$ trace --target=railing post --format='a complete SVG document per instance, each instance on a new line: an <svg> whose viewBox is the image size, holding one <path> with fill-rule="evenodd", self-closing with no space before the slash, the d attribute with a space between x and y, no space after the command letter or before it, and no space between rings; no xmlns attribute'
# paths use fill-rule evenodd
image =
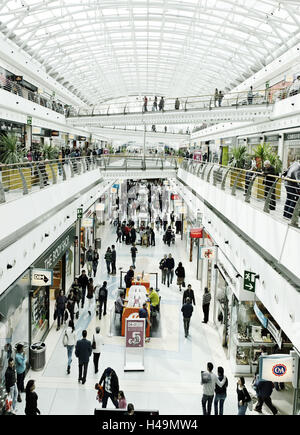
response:
<svg viewBox="0 0 300 435"><path fill-rule="evenodd" d="M270 213L270 206L271 198L275 190L275 189L278 179L276 179L273 183L271 187L270 188L265 200L265 203L263 211L267 213ZM275 200L276 202L276 197Z"/></svg>
<svg viewBox="0 0 300 435"><path fill-rule="evenodd" d="M236 192L237 184L240 179L242 175L242 171L240 171L237 175L233 184L231 192L231 195L236 196ZM237 167L236 169L238 169Z"/></svg>
<svg viewBox="0 0 300 435"><path fill-rule="evenodd" d="M90 164L89 157L87 157L83 159L85 162L87 170L88 172L90 169Z"/></svg>
<svg viewBox="0 0 300 435"><path fill-rule="evenodd" d="M252 192L252 188L256 178L257 178L257 176L259 175L255 174L254 175L250 181L248 185L247 191L245 193L245 202L250 203L251 194Z"/></svg>
<svg viewBox="0 0 300 435"><path fill-rule="evenodd" d="M21 168L18 168L18 171L20 175L22 181L23 189L23 195L29 194L28 193L28 188L27 183L22 170Z"/></svg>
<svg viewBox="0 0 300 435"><path fill-rule="evenodd" d="M38 174L40 186L40 189L42 189L46 186L44 186L44 181L43 176L39 167L39 164L36 164L36 167Z"/></svg>
<svg viewBox="0 0 300 435"><path fill-rule="evenodd" d="M69 161L70 168L71 174L71 178L75 177L74 176L74 171L72 157Z"/></svg>
<svg viewBox="0 0 300 435"><path fill-rule="evenodd" d="M6 201L5 197L5 193L1 180L0 183L0 203L5 203Z"/></svg>
<svg viewBox="0 0 300 435"><path fill-rule="evenodd" d="M210 169L207 175L207 177L206 181L209 182L210 182L210 175L212 170L214 166L214 164L213 164Z"/></svg>
<svg viewBox="0 0 300 435"><path fill-rule="evenodd" d="M209 164L210 163L206 163L203 168L202 174L201 175L201 179L204 180L204 176L205 172L206 169Z"/></svg>
<svg viewBox="0 0 300 435"><path fill-rule="evenodd" d="M225 185L227 177L227 176L231 170L232 169L231 167L225 172L221 185L221 190L225 190Z"/></svg>
<svg viewBox="0 0 300 435"><path fill-rule="evenodd" d="M51 168L52 178L52 184L57 184L57 179L52 163L49 162L50 170ZM58 164L60 164L59 162Z"/></svg>
<svg viewBox="0 0 300 435"><path fill-rule="evenodd" d="M289 225L294 227L299 228L298 221L299 221L300 209L300 196L299 196L297 201L292 215L290 224Z"/></svg>

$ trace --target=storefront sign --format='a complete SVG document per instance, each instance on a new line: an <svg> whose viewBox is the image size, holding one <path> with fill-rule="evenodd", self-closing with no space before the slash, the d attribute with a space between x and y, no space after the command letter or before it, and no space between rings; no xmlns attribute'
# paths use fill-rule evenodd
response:
<svg viewBox="0 0 300 435"><path fill-rule="evenodd" d="M179 200L180 199L178 194L171 194L171 200Z"/></svg>
<svg viewBox="0 0 300 435"><path fill-rule="evenodd" d="M284 139L287 140L300 140L300 132L296 132L298 133L288 133L284 134Z"/></svg>
<svg viewBox="0 0 300 435"><path fill-rule="evenodd" d="M296 364L295 357L288 355L280 354L276 355L261 356L259 359L259 379L264 380L275 382L294 382L295 380L296 372L295 368Z"/></svg>
<svg viewBox="0 0 300 435"><path fill-rule="evenodd" d="M51 131L51 136L57 136L55 137L59 136L59 131Z"/></svg>
<svg viewBox="0 0 300 435"><path fill-rule="evenodd" d="M41 128L37 127L32 127L32 134L35 135L41 135L42 131Z"/></svg>
<svg viewBox="0 0 300 435"><path fill-rule="evenodd" d="M200 258L202 259L206 259L211 260L215 258L216 250L216 248L214 247L204 247L200 248Z"/></svg>
<svg viewBox="0 0 300 435"><path fill-rule="evenodd" d="M268 320L260 310L255 302L254 307L254 311L257 317L265 329L266 327L267 329L268 321Z"/></svg>
<svg viewBox="0 0 300 435"><path fill-rule="evenodd" d="M46 251L44 255L37 260L34 264L34 267L39 267L47 269L53 269L56 264L64 254L69 247L74 244L74 238L76 234L75 226L71 226L73 227L60 238Z"/></svg>
<svg viewBox="0 0 300 435"><path fill-rule="evenodd" d="M82 136L78 136L78 140L81 141L86 141L86 137Z"/></svg>
<svg viewBox="0 0 300 435"><path fill-rule="evenodd" d="M91 218L84 218L81 223L82 226L86 228L90 228L93 227L93 219Z"/></svg>
<svg viewBox="0 0 300 435"><path fill-rule="evenodd" d="M244 277L243 286L244 290L255 292L255 287L256 283L255 279L256 273L254 272L246 271L245 269L244 273Z"/></svg>
<svg viewBox="0 0 300 435"><path fill-rule="evenodd" d="M203 228L195 228L190 230L190 238L202 238L203 236Z"/></svg>
<svg viewBox="0 0 300 435"><path fill-rule="evenodd" d="M82 219L83 215L83 209L82 208L78 208L77 211L77 219Z"/></svg>
<svg viewBox="0 0 300 435"><path fill-rule="evenodd" d="M19 82L21 82L23 80L23 76L17 75L14 76L14 81Z"/></svg>
<svg viewBox="0 0 300 435"><path fill-rule="evenodd" d="M34 286L52 286L53 284L53 270L40 269L34 268L31 273L31 285Z"/></svg>

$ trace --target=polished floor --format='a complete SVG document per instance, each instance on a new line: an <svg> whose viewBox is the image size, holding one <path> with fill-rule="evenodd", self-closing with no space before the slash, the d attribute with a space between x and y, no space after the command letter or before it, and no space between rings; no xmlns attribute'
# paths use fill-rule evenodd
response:
<svg viewBox="0 0 300 435"><path fill-rule="evenodd" d="M127 401L133 403L136 409L158 409L160 414L181 415L191 414L202 415L201 398L200 371L206 368L207 361L211 361L215 367L223 365L229 384L224 409L224 415L237 415L236 384L237 379L232 375L229 362L221 345L220 339L213 323L203 324L201 307L202 293L199 282L195 278L195 266L188 261L188 254L185 241L181 241L180 235L176 236L176 243L169 248L162 241L162 233L156 235L156 247L137 246L136 271L159 272L158 264L164 253L172 253L176 264L182 261L186 271L186 284L191 283L196 295L196 306L192 317L189 337L185 339L181 312L182 294L179 290L175 280L169 288L159 282L161 299L160 330L161 337L152 337L145 349L145 372L124 372L124 338L116 335L110 322L114 322L114 301L117 297L120 280L119 270L127 271L131 263L130 247L120 243L116 244L117 254L117 276L108 276L103 257L107 247L115 242L115 228L107 222L98 229L102 242L101 254L102 260L98 268L95 285L107 279L109 288L108 314L100 320L95 318L95 311L89 316L85 305L76 324L76 332L79 339L83 329L87 329L90 340L96 326L100 326L104 341L103 351L101 352L98 375L94 374L92 358L90 360L86 385L78 384L78 367L77 358L73 355L71 374L67 375L67 353L62 343L63 328L56 332L56 322L52 326L46 340L47 350L45 368L39 372L29 371L26 380L35 379L38 398L38 406L42 413L48 415L58 415L93 414L94 408L99 405L96 401L95 383L99 380L104 369L109 366L115 370L119 378L120 388L124 391ZM25 398L22 394L23 402L18 404L17 414L24 414ZM251 378L247 378L247 383L250 392L254 393L250 386ZM274 402L277 407L282 402L274 398ZM263 409L263 414L269 414L269 410ZM107 406L113 408L113 404L109 401ZM249 410L249 414L258 414Z"/></svg>

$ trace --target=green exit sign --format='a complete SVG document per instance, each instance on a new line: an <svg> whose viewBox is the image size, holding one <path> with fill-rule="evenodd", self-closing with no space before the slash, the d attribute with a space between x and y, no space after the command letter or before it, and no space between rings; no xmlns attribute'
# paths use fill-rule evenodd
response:
<svg viewBox="0 0 300 435"><path fill-rule="evenodd" d="M77 211L77 217L78 219L82 219L83 215L83 209L82 208L78 208Z"/></svg>
<svg viewBox="0 0 300 435"><path fill-rule="evenodd" d="M246 271L245 269L244 273L244 277L243 286L244 290L249 290L247 291L255 292L255 288L256 280L255 275L256 277L256 273L254 272Z"/></svg>
<svg viewBox="0 0 300 435"><path fill-rule="evenodd" d="M32 117L31 116L27 116L27 125L32 125Z"/></svg>

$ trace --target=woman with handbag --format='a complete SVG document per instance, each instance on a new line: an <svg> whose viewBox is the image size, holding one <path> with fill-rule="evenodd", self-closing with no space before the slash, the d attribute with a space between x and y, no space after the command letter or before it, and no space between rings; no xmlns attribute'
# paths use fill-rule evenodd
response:
<svg viewBox="0 0 300 435"><path fill-rule="evenodd" d="M177 277L177 284L179 287L180 292L181 290L182 285L184 288L185 271L184 267L183 267L181 262L179 262L178 266L175 271L175 273Z"/></svg>
<svg viewBox="0 0 300 435"><path fill-rule="evenodd" d="M94 301L94 293L95 291L93 283L93 279L91 278L89 278L89 280L87 290L87 297L86 295L88 302L88 312L90 316L91 314L91 306L93 305Z"/></svg>
<svg viewBox="0 0 300 435"><path fill-rule="evenodd" d="M70 368L72 360L72 356L73 350L77 340L76 339L75 329L74 324L72 320L70 320L68 324L68 326L64 334L63 339L63 344L67 349L68 363L67 370L67 374L70 374Z"/></svg>
<svg viewBox="0 0 300 435"><path fill-rule="evenodd" d="M93 336L92 346L93 352L93 361L94 363L95 375L98 371L98 365L99 359L101 352L101 347L104 343L103 344L103 339L101 335L100 334L100 328L98 325L95 330L96 334L94 335Z"/></svg>
<svg viewBox="0 0 300 435"><path fill-rule="evenodd" d="M238 415L245 415L247 410L248 404L253 401L252 400L245 386L245 380L243 376L242 376L238 378L237 387L238 408Z"/></svg>

